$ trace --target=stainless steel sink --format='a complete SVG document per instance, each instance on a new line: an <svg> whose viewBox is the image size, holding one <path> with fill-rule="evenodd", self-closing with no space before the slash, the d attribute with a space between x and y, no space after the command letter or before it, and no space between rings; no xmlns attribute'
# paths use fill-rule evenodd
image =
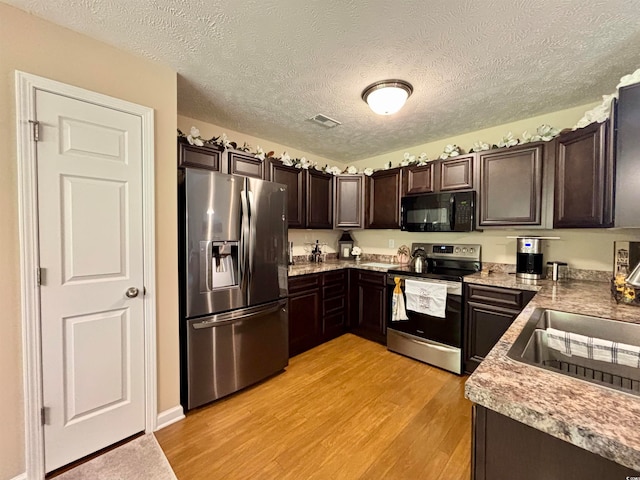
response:
<svg viewBox="0 0 640 480"><path fill-rule="evenodd" d="M526 325L506 355L515 360L610 388L640 396L640 369L576 356L567 356L556 350L550 349L547 345L546 328L553 328L592 337L633 345L640 345L640 325L590 316L539 308L533 312Z"/></svg>

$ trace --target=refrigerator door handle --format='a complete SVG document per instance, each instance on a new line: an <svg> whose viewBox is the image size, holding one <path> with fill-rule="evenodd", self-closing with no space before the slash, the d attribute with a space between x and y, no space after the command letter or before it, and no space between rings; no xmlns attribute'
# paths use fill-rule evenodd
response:
<svg viewBox="0 0 640 480"><path fill-rule="evenodd" d="M279 302L277 303L260 307L247 309L239 314L233 311L215 315L205 320L199 322L195 322L190 325L195 329L202 329L222 326L234 323L240 320L257 315L264 315L275 312L280 309L283 308L286 302Z"/></svg>
<svg viewBox="0 0 640 480"><path fill-rule="evenodd" d="M249 276L248 262L250 243L250 229L251 215L246 186L240 193L241 199L241 224L240 247L240 284L245 300L246 300L248 292Z"/></svg>
<svg viewBox="0 0 640 480"><path fill-rule="evenodd" d="M248 270L249 278L248 280L251 284L251 279L253 272L255 253L256 235L255 221L254 216L254 197L253 192L249 190L247 193L249 210L249 237L248 260Z"/></svg>

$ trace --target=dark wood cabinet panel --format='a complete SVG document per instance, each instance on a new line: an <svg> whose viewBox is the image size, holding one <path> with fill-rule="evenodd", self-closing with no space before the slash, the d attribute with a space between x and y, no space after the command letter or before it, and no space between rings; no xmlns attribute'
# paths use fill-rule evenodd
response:
<svg viewBox="0 0 640 480"><path fill-rule="evenodd" d="M283 165L280 160L269 159L268 164L267 179L271 181L286 185L287 189L288 228L305 228L306 224L306 188L304 178L304 170L293 167Z"/></svg>
<svg viewBox="0 0 640 480"><path fill-rule="evenodd" d="M426 193L432 193L435 191L434 176L434 167L432 162L423 166L417 166L405 167L404 171L403 188L404 195Z"/></svg>
<svg viewBox="0 0 640 480"><path fill-rule="evenodd" d="M608 164L614 160L608 155L608 139L609 121L600 124L596 123L580 129L561 134L557 139L554 208L554 228L611 227L613 223L611 208L613 192L612 167Z"/></svg>
<svg viewBox="0 0 640 480"><path fill-rule="evenodd" d="M289 344L290 356L296 355L344 333L347 327L348 307L348 276L346 270L298 276L289 278Z"/></svg>
<svg viewBox="0 0 640 480"><path fill-rule="evenodd" d="M474 371L506 331L514 320L518 315L520 311L516 310L503 309L499 307L485 305L472 302L468 302L466 307L468 328L466 329L467 341L467 348L465 352L465 371L470 373Z"/></svg>
<svg viewBox="0 0 640 480"><path fill-rule="evenodd" d="M348 272L344 270L332 272L324 272L322 280L322 296L323 300L322 315L322 339L325 341L336 337L344 333L347 327L348 307Z"/></svg>
<svg viewBox="0 0 640 480"><path fill-rule="evenodd" d="M335 178L335 191L334 228L363 228L364 224L363 191L364 175L337 175Z"/></svg>
<svg viewBox="0 0 640 480"><path fill-rule="evenodd" d="M189 144L184 138L178 138L178 168L191 167L200 168L215 171L222 171L221 165L221 161L223 150L216 146L212 145L198 146Z"/></svg>
<svg viewBox="0 0 640 480"><path fill-rule="evenodd" d="M315 170L307 170L305 173L307 183L306 188L306 228L333 229L333 175L328 174Z"/></svg>
<svg viewBox="0 0 640 480"><path fill-rule="evenodd" d="M402 194L402 169L398 168L378 171L366 178L366 216L365 228L378 229L396 229L400 227L400 202Z"/></svg>
<svg viewBox="0 0 640 480"><path fill-rule="evenodd" d="M350 291L351 295L350 322L352 332L356 334L379 343L386 344L387 299L386 290L386 274L377 272L367 272L355 270L351 278Z"/></svg>
<svg viewBox="0 0 640 480"><path fill-rule="evenodd" d="M480 173L479 200L479 226L541 225L542 203L542 180L543 156L546 147L538 142L520 146L479 153Z"/></svg>
<svg viewBox="0 0 640 480"><path fill-rule="evenodd" d="M455 157L446 160L440 161L438 165L439 169L438 189L441 191L450 191L454 190L458 191L474 189L474 172L476 156L472 154L463 156Z"/></svg>
<svg viewBox="0 0 640 480"><path fill-rule="evenodd" d="M227 150L228 172L231 174L235 174L253 178L264 179L265 177L265 169L264 162L253 155L245 152L232 150Z"/></svg>
<svg viewBox="0 0 640 480"><path fill-rule="evenodd" d="M313 274L289 278L289 357L296 355L313 347L320 343L321 329L321 274Z"/></svg>
<svg viewBox="0 0 640 480"><path fill-rule="evenodd" d="M535 480L548 479L595 480L637 478L640 474L598 455L481 406L473 405L472 480L500 480L504 479Z"/></svg>
<svg viewBox="0 0 640 480"><path fill-rule="evenodd" d="M472 373L498 341L526 305L534 296L536 292L473 284L466 284L464 289L465 301L464 330L465 334L463 351L465 372Z"/></svg>
<svg viewBox="0 0 640 480"><path fill-rule="evenodd" d="M616 155L615 162L616 166L615 193L615 227L640 227L640 208L638 208L638 192L640 192L640 168L638 168L638 160L640 156L640 83L619 88L619 95L617 115L613 116L616 120Z"/></svg>

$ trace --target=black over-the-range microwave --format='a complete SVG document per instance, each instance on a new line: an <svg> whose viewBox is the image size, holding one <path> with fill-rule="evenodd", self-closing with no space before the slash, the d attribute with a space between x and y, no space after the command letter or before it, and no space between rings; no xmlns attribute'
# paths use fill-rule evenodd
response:
<svg viewBox="0 0 640 480"><path fill-rule="evenodd" d="M475 217L474 213L475 207L475 191L439 193L415 195L402 197L401 202L401 230L416 232L464 232L474 230Z"/></svg>

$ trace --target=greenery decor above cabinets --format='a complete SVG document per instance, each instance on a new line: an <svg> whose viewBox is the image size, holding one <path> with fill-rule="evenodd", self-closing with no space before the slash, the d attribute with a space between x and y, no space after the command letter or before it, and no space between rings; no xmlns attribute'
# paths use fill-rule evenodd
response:
<svg viewBox="0 0 640 480"><path fill-rule="evenodd" d="M365 179L365 228L376 229L398 229L400 226L400 203L402 194L403 182L403 173L404 169L398 168L377 171Z"/></svg>
<svg viewBox="0 0 640 480"><path fill-rule="evenodd" d="M603 123L594 123L583 128L563 133L557 138L554 206L554 228L592 228L613 226L613 185L614 167L612 130L609 119Z"/></svg>
<svg viewBox="0 0 640 480"><path fill-rule="evenodd" d="M215 145L198 146L189 144L186 138L179 138L177 143L178 153L178 168L190 167L206 169L216 171L223 171L222 162L223 149Z"/></svg>
<svg viewBox="0 0 640 480"><path fill-rule="evenodd" d="M472 190L477 183L477 158L476 154L470 154L453 157L445 160L434 161L422 166L414 166L404 167L403 180L403 186L404 194L408 195L415 194L443 192L448 191L459 191Z"/></svg>
<svg viewBox="0 0 640 480"><path fill-rule="evenodd" d="M302 228L333 229L333 176L313 169L302 169L283 165L279 159L267 159L267 179L287 186L288 216L288 228Z"/></svg>
<svg viewBox="0 0 640 480"><path fill-rule="evenodd" d="M478 213L478 227L504 226L520 226L549 228L551 214L547 211L550 207L551 179L555 142L551 141L530 143L478 153L480 170Z"/></svg>
<svg viewBox="0 0 640 480"><path fill-rule="evenodd" d="M364 175L358 174L353 175L335 175L335 184L334 228L355 229L364 227L364 187Z"/></svg>

